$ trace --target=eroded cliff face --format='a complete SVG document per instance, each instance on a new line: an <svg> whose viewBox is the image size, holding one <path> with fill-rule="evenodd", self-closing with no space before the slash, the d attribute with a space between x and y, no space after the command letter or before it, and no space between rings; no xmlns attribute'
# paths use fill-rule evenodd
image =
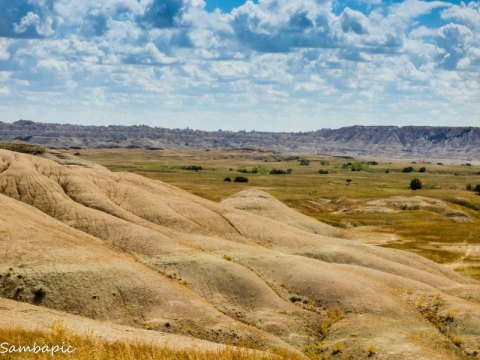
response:
<svg viewBox="0 0 480 360"><path fill-rule="evenodd" d="M0 141L16 140L59 147L107 147L160 149L165 148L185 148L202 149L216 147L229 149L234 148L259 148L285 152L324 152L334 154L410 159L424 158L475 161L480 159L480 128L455 127L407 127L375 126L371 127L357 126L342 128L334 130L326 129L313 132L297 133L239 132L220 131L212 132L193 130L154 128L146 126L85 126L54 124L45 124L22 120L12 124L0 123Z"/></svg>

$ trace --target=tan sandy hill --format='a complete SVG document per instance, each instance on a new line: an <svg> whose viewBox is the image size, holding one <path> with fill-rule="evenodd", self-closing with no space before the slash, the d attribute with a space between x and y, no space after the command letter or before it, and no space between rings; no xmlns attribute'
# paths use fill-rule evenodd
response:
<svg viewBox="0 0 480 360"><path fill-rule="evenodd" d="M315 220L308 216L304 215L282 203L266 192L254 189L255 190L244 190L228 198L224 199L221 203L227 206L246 211L272 219L301 229L307 231L327 236L340 237L346 235L342 230Z"/></svg>
<svg viewBox="0 0 480 360"><path fill-rule="evenodd" d="M377 357L388 359L459 359L476 353L480 339L480 284L415 254L372 246L341 238L340 232L281 206L272 214L261 200L252 208L248 193L219 204L197 197L167 184L127 173L113 173L100 166L48 154L41 157L0 150L0 276L0 295L5 298L30 303L96 320L192 337L219 343L249 342L261 349L280 347L300 352L314 344L329 353L340 343L344 346L343 353L359 358L367 356L366 348L373 344L378 350ZM18 313L8 310L2 312L15 318Z"/></svg>

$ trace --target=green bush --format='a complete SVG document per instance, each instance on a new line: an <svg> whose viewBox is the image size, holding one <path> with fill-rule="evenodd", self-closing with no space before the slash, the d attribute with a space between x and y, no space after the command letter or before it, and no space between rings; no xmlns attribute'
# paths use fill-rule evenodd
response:
<svg viewBox="0 0 480 360"><path fill-rule="evenodd" d="M245 183L247 183L249 181L247 177L240 176L236 176L238 177L235 177L234 182Z"/></svg>
<svg viewBox="0 0 480 360"><path fill-rule="evenodd" d="M410 187L413 190L418 190L422 188L422 184L420 179L416 178L415 178L411 180Z"/></svg>
<svg viewBox="0 0 480 360"><path fill-rule="evenodd" d="M410 167L406 167L402 169L402 172L405 173L410 173L414 171L413 167L409 166Z"/></svg>
<svg viewBox="0 0 480 360"><path fill-rule="evenodd" d="M182 170L186 170L195 171L197 172L204 169L203 168L202 166L194 165L188 165L190 166L185 166L181 167Z"/></svg>
<svg viewBox="0 0 480 360"><path fill-rule="evenodd" d="M304 301L303 300L302 296L301 296L297 294L293 294L290 298L290 301L293 303L300 302Z"/></svg>
<svg viewBox="0 0 480 360"><path fill-rule="evenodd" d="M271 174L289 174L288 169L287 171L279 169L275 169L275 168L271 170L270 173Z"/></svg>
<svg viewBox="0 0 480 360"><path fill-rule="evenodd" d="M369 169L367 163L363 162L349 162L347 163L342 165L342 169L349 169L352 171L368 171Z"/></svg>
<svg viewBox="0 0 480 360"><path fill-rule="evenodd" d="M304 159L300 159L299 162L301 166L308 166L310 164L310 160Z"/></svg>
<svg viewBox="0 0 480 360"><path fill-rule="evenodd" d="M269 172L269 170L264 166L258 166L249 169L247 168L241 168L237 169L237 172L243 173L260 174L268 174Z"/></svg>

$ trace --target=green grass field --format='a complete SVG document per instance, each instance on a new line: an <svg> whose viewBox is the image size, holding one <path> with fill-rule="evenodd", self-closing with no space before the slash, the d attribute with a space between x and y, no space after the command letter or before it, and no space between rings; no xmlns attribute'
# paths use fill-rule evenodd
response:
<svg viewBox="0 0 480 360"><path fill-rule="evenodd" d="M399 248L418 253L437 262L450 264L463 274L480 279L480 196L472 191L467 191L465 186L480 184L480 165L395 162L377 160L377 165L358 164L359 159L346 159L324 155L306 155L298 157L273 153L223 150L199 151L175 151L171 150L151 151L136 149L89 149L81 151L80 157L103 165L113 171L129 171L172 184L199 196L215 201L219 201L246 188L259 188L273 195L281 201L305 214L332 225L346 227L361 227L370 231L399 235L397 239L381 246ZM445 201L449 211L460 211L468 215L470 222L457 222L444 214L445 210L434 206L407 209L389 213L363 211L370 201L389 198L393 196L411 197L420 196ZM413 191L409 186L412 178L419 178L424 186L421 190ZM224 178L229 177L233 180L237 176L247 176L249 183L224 182ZM291 170L291 174L269 175L271 169ZM237 170L257 168L257 173L242 173ZM185 170L192 165L201 166L202 171ZM405 173L401 170L410 166L414 168L413 172ZM301 165L300 159L309 159L309 165ZM326 170L329 174L319 174L319 170ZM425 167L427 172L419 172L420 167ZM361 171L351 171L352 166Z"/></svg>

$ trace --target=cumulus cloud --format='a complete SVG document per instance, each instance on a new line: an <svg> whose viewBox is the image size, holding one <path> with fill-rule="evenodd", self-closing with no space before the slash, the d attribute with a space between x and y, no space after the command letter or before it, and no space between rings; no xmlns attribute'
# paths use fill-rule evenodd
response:
<svg viewBox="0 0 480 360"><path fill-rule="evenodd" d="M25 38L38 38L50 36L54 33L54 29L57 21L52 14L53 3L46 0L22 0L18 1L0 0L0 13L2 17L2 21L0 21L0 37Z"/></svg>
<svg viewBox="0 0 480 360"><path fill-rule="evenodd" d="M448 20L453 20L465 25L477 28L477 30L480 26L480 2L471 1L467 5L463 2L459 5L450 6L449 8L443 11L441 15L443 19Z"/></svg>
<svg viewBox="0 0 480 360"><path fill-rule="evenodd" d="M288 121L308 118L309 127L335 126L336 116L341 117L344 125L352 117L368 110L369 118L406 120L422 107L436 110L451 103L457 118L469 121L474 99L480 98L480 2L454 4L444 1L407 0L396 2L383 2L379 0L356 0L348 6L329 0L250 0L230 11L207 12L205 0L62 0L0 0L0 73L7 71L9 75L1 81L2 96L11 98L11 109L1 108L12 115L15 108L42 108L51 104L53 109L78 107L78 111L66 113L86 114L93 105L110 116L116 112L134 121L140 112L154 121L158 114L187 123L193 119L218 119L214 127L228 128L221 121L226 118L240 119L241 114L258 126L254 113L262 113L269 127L277 120L284 123L276 129L284 129Z"/></svg>
<svg viewBox="0 0 480 360"><path fill-rule="evenodd" d="M0 61L4 61L9 59L10 57L9 49L8 49L11 42L9 39L1 38L0 36Z"/></svg>

